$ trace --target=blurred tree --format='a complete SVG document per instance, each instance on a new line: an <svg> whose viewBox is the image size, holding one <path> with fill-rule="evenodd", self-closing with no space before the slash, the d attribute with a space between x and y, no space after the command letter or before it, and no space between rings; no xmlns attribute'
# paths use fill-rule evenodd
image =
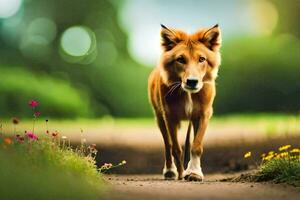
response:
<svg viewBox="0 0 300 200"><path fill-rule="evenodd" d="M271 2L273 2L277 9L279 14L279 19L278 24L276 30L277 33L290 33L298 37L299 39L300 35L300 28L299 24L300 14L299 9L300 11L300 1L296 0L284 0L286 1L278 0L271 0Z"/></svg>
<svg viewBox="0 0 300 200"><path fill-rule="evenodd" d="M124 1L114 0L24 0L21 10L15 16L5 19L0 19L0 87L0 116L25 114L26 99L33 98L40 99L45 107L45 111L52 116L61 117L91 117L109 115L120 117L133 117L152 116L151 111L147 98L147 78L151 69L136 63L129 55L127 49L127 36L120 27L117 20L118 10ZM300 60L298 55L299 49L299 40L292 35L300 37L300 30L298 25L299 13L299 1L287 0L289 1L272 0L278 9L279 17L278 25L274 36L265 37L239 38L225 42L222 55L223 61L217 82L218 92L215 109L217 114L236 112L298 112L300 108L298 100L300 96L300 87L297 75L299 70Z"/></svg>
<svg viewBox="0 0 300 200"><path fill-rule="evenodd" d="M224 45L222 57L223 57L222 65L220 69L220 75L217 80L217 96L215 104L216 114L224 113L257 112L283 112L298 113L300 110L299 96L300 98L300 84L298 74L300 63L299 55L300 47L300 41L293 37L286 36L282 37L265 37L241 38L226 42Z"/></svg>
<svg viewBox="0 0 300 200"><path fill-rule="evenodd" d="M123 1L119 1L113 5L109 0L88 0L84 1L78 0L25 0L21 13L10 19L2 20L0 26L2 33L0 40L1 49L0 52L2 56L0 61L1 67L19 66L31 71L36 74L41 74L45 73L51 76L66 82L70 82L72 87L84 92L90 98L86 105L91 105L92 115L100 116L106 114L122 117L149 116L151 112L147 100L147 76L150 69L139 65L132 60L128 54L126 45L127 37L125 33L121 30L117 21L117 10L115 6L120 4ZM82 57L73 57L65 53L61 47L61 38L65 30L73 26L85 27L91 31L91 35L96 37L92 40L94 48L93 52ZM50 24L54 24L55 38L52 42L46 45L42 43L46 36L49 32L42 31L39 29L51 29L40 22L40 27L33 28L37 19L41 19ZM62 115L69 116L69 114L59 112L52 115ZM84 38L80 37L73 41L74 44ZM20 20L20 23L14 26L15 21ZM7 105L8 110L11 106Z"/></svg>

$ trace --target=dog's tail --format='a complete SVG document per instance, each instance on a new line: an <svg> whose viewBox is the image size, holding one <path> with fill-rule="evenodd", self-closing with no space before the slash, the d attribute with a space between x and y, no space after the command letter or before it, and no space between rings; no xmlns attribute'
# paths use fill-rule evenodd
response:
<svg viewBox="0 0 300 200"><path fill-rule="evenodd" d="M186 170L189 161L190 159L190 140L191 124L191 119L189 122L187 133L185 142L184 155L184 167Z"/></svg>

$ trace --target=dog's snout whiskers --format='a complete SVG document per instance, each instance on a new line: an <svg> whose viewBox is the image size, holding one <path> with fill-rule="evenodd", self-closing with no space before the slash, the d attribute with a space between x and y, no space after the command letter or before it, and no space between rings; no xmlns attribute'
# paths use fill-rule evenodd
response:
<svg viewBox="0 0 300 200"><path fill-rule="evenodd" d="M176 82L172 84L171 85L171 86L168 92L166 93L165 98L173 94L173 93L181 84L181 82Z"/></svg>

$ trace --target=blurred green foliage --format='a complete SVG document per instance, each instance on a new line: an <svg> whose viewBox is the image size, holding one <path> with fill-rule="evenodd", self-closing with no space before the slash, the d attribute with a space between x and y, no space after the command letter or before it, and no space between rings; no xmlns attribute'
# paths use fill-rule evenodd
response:
<svg viewBox="0 0 300 200"><path fill-rule="evenodd" d="M152 115L147 96L147 78L152 68L137 64L129 55L127 48L127 36L120 27L117 19L118 13L124 1L94 0L87 0L83 2L79 0L24 0L21 12L11 19L0 20L0 56L0 116L21 115L26 115L27 111L23 109L28 100L34 98L42 102L43 112L50 116L71 118L80 117L98 117L106 115L111 115L115 117L148 117ZM222 49L222 56L223 60L217 83L218 91L215 106L215 113L220 114L234 112L299 112L300 83L297 77L300 62L299 53L299 35L296 29L289 29L297 20L297 15L292 15L284 10L298 3L290 0L287 6L278 1L274 1L280 14L279 27L275 30L275 35L265 38L243 37L232 39L224 38L225 43ZM61 37L65 30L73 26L79 26L88 27L93 33L93 39L95 49L86 56L82 57L72 58L64 54L60 45ZM52 31L48 39L55 35L52 42L45 45L45 41L39 37L48 32L33 26L33 21L40 18L47 19L57 27ZM34 39L27 34L34 34ZM21 23L15 27L19 19Z"/></svg>
<svg viewBox="0 0 300 200"><path fill-rule="evenodd" d="M43 199L48 200L59 199L69 200L100 199L105 189L105 185L94 164L84 157L69 149L63 149L59 148L45 138L42 138L38 141L26 141L23 143L17 143L15 139L12 144L6 144L1 134L0 139L0 157L1 161L0 172L0 177L1 181L0 186L1 198L7 200L15 200L13 199L26 200L28 199L35 200Z"/></svg>
<svg viewBox="0 0 300 200"><path fill-rule="evenodd" d="M83 92L72 87L68 82L50 77L45 74L36 74L20 68L11 67L10 69L4 68L0 68L0 91L1 95L0 102L0 107L1 113L5 116L11 116L15 115L22 116L30 116L31 112L26 105L30 99L34 97L42 102L47 102L47 104L41 103L43 113L47 113L47 115L54 115L58 117L89 116L91 112L87 95Z"/></svg>
<svg viewBox="0 0 300 200"><path fill-rule="evenodd" d="M0 100L1 104L0 111L0 116L23 115L27 114L23 107L29 100L34 98L42 102L43 112L50 116L61 117L97 117L105 115L133 117L140 116L149 116L151 112L147 98L147 78L150 68L141 66L132 60L128 54L126 45L127 37L118 25L117 18L117 8L122 4L121 0L116 2L104 0L99 1L89 0L83 2L79 0L70 1L66 0L55 0L51 1L43 0L24 0L21 14L15 17L17 22L21 15L22 23L15 27L13 19L0 20L0 31L2 27L0 38L0 73L1 79ZM60 38L65 29L75 25L83 25L93 30L97 40L96 59L91 63L87 57L76 63L68 62L61 57ZM29 34L25 27L30 27L32 21L37 18L54 20L56 27L56 37L50 45L44 46L40 43L35 43L27 48L21 48L22 40ZM40 31L36 31L37 36L41 36Z"/></svg>
<svg viewBox="0 0 300 200"><path fill-rule="evenodd" d="M217 95L215 107L217 113L242 112L274 112L278 111L285 112L299 112L300 106L299 102L300 88L300 83L298 74L300 63L299 53L300 51L300 44L299 40L289 34L276 37L250 38L236 39L225 43L222 56L223 60L220 71L220 75L217 81Z"/></svg>

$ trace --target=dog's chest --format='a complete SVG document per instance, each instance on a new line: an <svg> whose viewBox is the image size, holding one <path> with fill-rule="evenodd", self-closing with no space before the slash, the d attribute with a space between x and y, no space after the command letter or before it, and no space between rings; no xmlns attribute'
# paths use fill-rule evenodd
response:
<svg viewBox="0 0 300 200"><path fill-rule="evenodd" d="M185 94L187 95L176 96L178 97L172 99L167 102L168 104L168 110L170 115L175 116L180 119L187 119L191 117L192 113L197 113L200 109L200 103L193 98L193 100L190 95Z"/></svg>

